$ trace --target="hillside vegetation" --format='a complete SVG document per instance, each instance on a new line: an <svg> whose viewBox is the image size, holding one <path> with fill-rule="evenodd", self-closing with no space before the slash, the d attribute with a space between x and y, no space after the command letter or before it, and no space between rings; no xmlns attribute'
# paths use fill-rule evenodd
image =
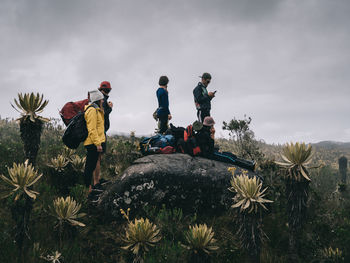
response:
<svg viewBox="0 0 350 263"><path fill-rule="evenodd" d="M37 193L35 200L30 198L16 199L16 195L10 195L0 201L0 262L24 262L28 263L41 262L168 262L289 262L291 257L287 252L290 248L291 236L296 237L297 243L294 247L294 262L350 262L350 206L348 185L341 181L338 169L338 159L342 156L350 157L350 145L346 143L323 142L312 145L314 153L310 167L318 166L314 169L309 169L308 175L311 179L304 205L300 206L306 211L299 217L301 230L293 230L290 211L291 201L287 194L291 190L287 175L273 162L282 160L280 156L284 145L269 145L263 142L254 141L254 151L259 151L259 173L264 177L263 188L267 187L266 192L259 197L273 202L258 201L257 213L248 213L241 207L229 209L219 216L210 215L184 214L179 208L169 209L165 206L153 207L144 206L143 211L121 211L126 220L120 222L108 221L87 199L87 190L83 184L82 175L82 159L85 155L85 149L81 146L75 151L66 150L61 141L63 130L59 120L52 120L43 127L40 146L35 167L38 176L43 174L30 189ZM108 150L103 159L101 172L104 179L115 180L136 159L140 157L137 144L139 139L132 136L109 136L108 141ZM14 120L0 119L0 175L8 177L14 163L22 165L26 161L19 126ZM222 150L236 152L237 146L234 140L218 139L217 143ZM135 245L133 237L138 229L148 233L149 243ZM73 205L78 213L64 218L64 205ZM262 239L254 239L259 245L254 244L245 226L256 227L256 235ZM234 181L230 187L234 197L240 182ZM21 217L22 213L29 205L32 209L29 217ZM198 235L205 234L205 242L198 245ZM0 180L0 192L5 194L5 184ZM263 203L266 210L258 205ZM236 202L240 196L236 194ZM61 163L58 156L62 156Z"/></svg>

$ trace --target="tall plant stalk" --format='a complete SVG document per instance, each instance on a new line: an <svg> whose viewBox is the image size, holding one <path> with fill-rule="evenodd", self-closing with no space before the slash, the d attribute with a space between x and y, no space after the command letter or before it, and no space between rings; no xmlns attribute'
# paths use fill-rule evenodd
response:
<svg viewBox="0 0 350 263"><path fill-rule="evenodd" d="M14 164L12 168L8 168L9 177L2 175L0 177L2 179L0 182L5 185L5 190L0 193L0 199L12 196L11 209L12 219L16 222L15 231L15 239L17 246L19 250L19 262L24 262L25 255L24 246L25 241L26 237L29 238L28 230L31 212L33 207L33 201L39 193L34 191L32 188L35 183L42 177L42 174L38 174L34 169L32 165L28 164L28 160L23 164Z"/></svg>
<svg viewBox="0 0 350 263"><path fill-rule="evenodd" d="M21 113L21 117L17 119L19 121L20 129L20 135L24 145L25 158L32 164L35 165L36 163L36 159L40 145L40 140L43 127L44 123L49 121L49 119L36 115L42 112L48 103L48 100L43 101L43 95L36 94L32 93L31 94L25 93L26 94L18 93L18 102L15 98L14 100L16 107L11 104L13 108Z"/></svg>
<svg viewBox="0 0 350 263"><path fill-rule="evenodd" d="M298 261L298 257L299 237L306 218L307 205L309 194L310 175L308 169L311 162L312 154L312 149L311 145L306 146L305 143L292 143L286 145L283 149L283 154L280 155L285 162L275 162L285 170L285 179L287 202L288 223L289 231L289 262L294 262Z"/></svg>
<svg viewBox="0 0 350 263"><path fill-rule="evenodd" d="M267 210L265 203L271 203L272 201L264 198L267 188L262 189L262 182L255 177L250 179L246 173L236 176L234 174L236 168L228 168L232 172L231 187L228 189L236 194L233 199L233 204L231 207L235 209L236 213L235 221L239 227L237 234L241 241L242 246L249 254L253 262L258 263L260 262L261 245L266 235L262 228L262 223L263 209Z"/></svg>

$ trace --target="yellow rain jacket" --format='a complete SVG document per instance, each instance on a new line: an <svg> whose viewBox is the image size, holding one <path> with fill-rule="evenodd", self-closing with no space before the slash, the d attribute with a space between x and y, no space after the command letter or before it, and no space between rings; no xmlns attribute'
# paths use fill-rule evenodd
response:
<svg viewBox="0 0 350 263"><path fill-rule="evenodd" d="M94 144L95 146L99 146L104 142L106 141L104 129L104 113L100 108L89 107L91 104L85 106L85 111L86 109L84 116L86 121L88 133L88 137L87 138L84 142L84 146Z"/></svg>

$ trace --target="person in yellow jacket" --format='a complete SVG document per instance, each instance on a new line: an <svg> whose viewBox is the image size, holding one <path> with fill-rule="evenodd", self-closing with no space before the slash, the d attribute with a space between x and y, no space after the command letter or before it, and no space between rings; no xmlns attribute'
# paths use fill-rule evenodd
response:
<svg viewBox="0 0 350 263"><path fill-rule="evenodd" d="M104 113L102 104L103 102L103 94L98 90L94 90L89 92L89 97L91 104L85 106L85 118L88 132L88 136L84 142L84 145L87 151L86 161L84 173L84 178L86 186L89 187L89 191L91 191L93 185L99 184L99 176L93 176L93 174L100 175L99 171L95 171L97 162L101 153L105 152L105 142L106 140L104 128Z"/></svg>

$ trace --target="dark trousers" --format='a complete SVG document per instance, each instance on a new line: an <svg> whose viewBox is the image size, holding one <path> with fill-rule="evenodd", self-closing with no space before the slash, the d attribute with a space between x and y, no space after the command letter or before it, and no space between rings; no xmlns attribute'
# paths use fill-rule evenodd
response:
<svg viewBox="0 0 350 263"><path fill-rule="evenodd" d="M85 165L84 174L84 182L87 187L88 187L91 185L93 173L96 167L96 166L100 152L97 152L97 147L93 144L89 145L86 145L85 147L87 151L86 161ZM105 151L105 143L102 144L103 152Z"/></svg>
<svg viewBox="0 0 350 263"><path fill-rule="evenodd" d="M161 116L157 117L159 118L159 133L161 133L161 134L165 132L168 128L168 115L163 115L165 116Z"/></svg>
<svg viewBox="0 0 350 263"><path fill-rule="evenodd" d="M198 109L197 111L197 115L199 122L203 123L205 117L210 116L210 110L206 109Z"/></svg>
<svg viewBox="0 0 350 263"><path fill-rule="evenodd" d="M242 159L238 157L232 153L228 152L214 152L211 156L210 160L211 159L227 163L230 163L236 165L240 167L248 170L253 171L255 170L255 162L253 161Z"/></svg>

